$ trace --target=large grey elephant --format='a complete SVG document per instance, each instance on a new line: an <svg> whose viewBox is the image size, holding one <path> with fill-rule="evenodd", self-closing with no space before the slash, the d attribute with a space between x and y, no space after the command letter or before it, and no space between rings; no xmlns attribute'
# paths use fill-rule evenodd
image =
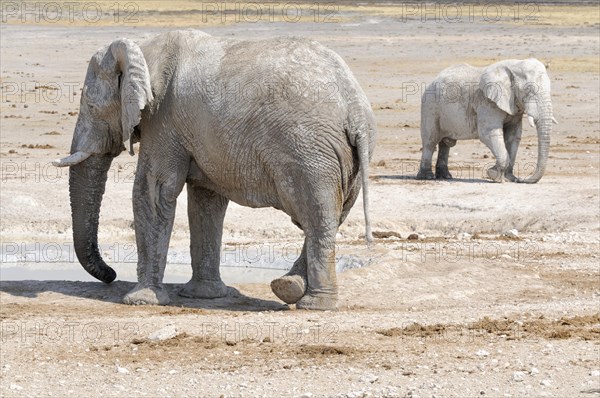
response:
<svg viewBox="0 0 600 398"><path fill-rule="evenodd" d="M249 207L272 207L284 211L305 234L303 250L289 273L271 283L273 292L286 303L296 303L297 308L327 310L336 308L338 292L335 269L335 239L338 228L348 214L362 187L367 240L371 235L368 217L368 166L375 143L375 122L369 102L347 65L337 54L311 39L281 38L258 41L243 41L213 37L198 31L175 31L162 34L140 45L126 39L117 40L100 50L91 58L85 80L70 156L55 162L57 166L70 166L70 193L75 251L80 262L91 275L108 284L116 278L116 272L105 264L98 251L97 236L100 206L111 161L125 149L124 142L141 142L133 192L134 221L138 253L138 284L123 298L127 304L166 304L170 299L162 283L177 198L187 182L193 276L180 292L185 297L216 298L228 294L219 271L223 221L229 199Z"/></svg>
<svg viewBox="0 0 600 398"><path fill-rule="evenodd" d="M549 151L552 122L556 123L552 110L550 87L550 81L544 65L536 59L504 60L481 69L465 64L452 66L442 71L426 89L422 96L421 119L422 156L417 179L452 178L448 168L449 149L455 145L457 140L479 138L492 152L496 159L496 164L487 170L488 175L494 182L502 182L505 178L511 181L534 183L540 180L545 172ZM522 133L522 118L526 113L530 124L538 129L538 158L535 170L531 176L525 179L518 179L512 174ZM432 171L432 154L439 145L435 176Z"/></svg>

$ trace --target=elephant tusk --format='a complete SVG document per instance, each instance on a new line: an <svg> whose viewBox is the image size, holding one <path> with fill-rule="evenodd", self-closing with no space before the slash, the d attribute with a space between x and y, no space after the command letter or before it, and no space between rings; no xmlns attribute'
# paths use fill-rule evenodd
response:
<svg viewBox="0 0 600 398"><path fill-rule="evenodd" d="M54 166L59 167L73 166L78 164L90 157L91 153L84 152L82 151L78 151L67 157L60 159L54 160L52 163Z"/></svg>
<svg viewBox="0 0 600 398"><path fill-rule="evenodd" d="M558 121L553 117L552 116L552 121L553 123L558 125Z"/></svg>
<svg viewBox="0 0 600 398"><path fill-rule="evenodd" d="M528 118L529 125L532 127L536 127L535 126L534 118L533 117L529 115Z"/></svg>

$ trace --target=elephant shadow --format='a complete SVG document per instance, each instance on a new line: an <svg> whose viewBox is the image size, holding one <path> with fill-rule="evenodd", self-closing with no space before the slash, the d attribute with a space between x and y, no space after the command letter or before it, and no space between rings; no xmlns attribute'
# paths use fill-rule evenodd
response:
<svg viewBox="0 0 600 398"><path fill-rule="evenodd" d="M132 282L118 281L108 284L97 282L63 281L45 281L26 280L22 281L0 281L0 292L16 296L31 298L37 298L41 294L49 292L86 299L98 300L103 302L121 304L124 296L136 285ZM180 284L164 284L172 301L166 306L201 309L240 311L274 311L289 310L288 306L277 301L263 299L247 296L234 287L228 287L228 295L222 298L210 299L195 299L182 297L177 294L181 286Z"/></svg>
<svg viewBox="0 0 600 398"><path fill-rule="evenodd" d="M458 183L492 183L492 181L486 179L469 177L468 178L454 177L450 179L444 179L422 180L418 180L415 175L377 175L372 177L374 178L388 180L403 180L412 181L435 182Z"/></svg>

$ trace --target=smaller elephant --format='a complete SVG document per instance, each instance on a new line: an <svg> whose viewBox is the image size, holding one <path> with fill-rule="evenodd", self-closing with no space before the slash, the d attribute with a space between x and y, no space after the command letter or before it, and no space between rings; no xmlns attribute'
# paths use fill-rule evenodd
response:
<svg viewBox="0 0 600 398"><path fill-rule="evenodd" d="M552 123L557 123L553 116L550 89L550 81L544 65L536 59L504 60L483 68L474 67L466 64L452 66L442 71L426 89L422 96L421 121L422 155L417 179L448 179L452 177L448 169L448 157L450 148L454 146L458 140L479 138L492 152L496 160L495 165L487 170L487 175L495 182L501 182L505 179L515 182L532 183L539 181L545 172L549 151ZM534 173L526 179L517 179L513 173L516 156L522 133L523 114L527 114L529 124L536 127L538 135L538 159ZM439 145L435 174L432 171L432 154Z"/></svg>

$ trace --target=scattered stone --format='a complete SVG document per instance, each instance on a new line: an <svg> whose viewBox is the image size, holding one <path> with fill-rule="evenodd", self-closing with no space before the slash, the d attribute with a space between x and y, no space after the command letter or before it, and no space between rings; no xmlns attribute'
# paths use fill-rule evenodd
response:
<svg viewBox="0 0 600 398"><path fill-rule="evenodd" d="M483 349L480 349L474 354L481 357L486 357L490 355L491 354L487 351Z"/></svg>
<svg viewBox="0 0 600 398"><path fill-rule="evenodd" d="M121 367L117 364L115 366L115 371L118 373L125 374L129 374L129 372L127 368Z"/></svg>
<svg viewBox="0 0 600 398"><path fill-rule="evenodd" d="M532 367L530 371L531 376L532 375L536 375L539 374L539 370L535 367Z"/></svg>
<svg viewBox="0 0 600 398"><path fill-rule="evenodd" d="M551 381L552 380L544 379L539 383L543 386L546 387L550 387L551 385Z"/></svg>
<svg viewBox="0 0 600 398"><path fill-rule="evenodd" d="M598 370L594 370L592 371L591 371L589 375L595 377L600 377L600 371Z"/></svg>
<svg viewBox="0 0 600 398"><path fill-rule="evenodd" d="M506 231L504 234L504 236L511 238L515 238L519 237L519 233L518 230L514 229L513 229Z"/></svg>
<svg viewBox="0 0 600 398"><path fill-rule="evenodd" d="M172 325L167 325L167 326L154 332L149 335L148 339L152 341L161 341L171 339L177 336L178 332L176 328Z"/></svg>
<svg viewBox="0 0 600 398"><path fill-rule="evenodd" d="M347 394L346 395L347 398L364 398L369 396L372 395L366 392L367 391L359 390L361 391L357 391L351 392Z"/></svg>
<svg viewBox="0 0 600 398"><path fill-rule="evenodd" d="M374 383L379 379L378 376L371 374L365 374L359 378L359 382L366 383Z"/></svg>
<svg viewBox="0 0 600 398"><path fill-rule="evenodd" d="M381 239L398 238L400 240L401 236L398 232L392 231L373 231L373 233L372 234L374 238Z"/></svg>
<svg viewBox="0 0 600 398"><path fill-rule="evenodd" d="M12 383L10 384L10 388L11 390L15 390L19 391L23 389L24 388L14 383Z"/></svg>
<svg viewBox="0 0 600 398"><path fill-rule="evenodd" d="M309 392L308 392L306 393L305 393L301 395L297 396L297 398L310 398L314 396L314 394Z"/></svg>
<svg viewBox="0 0 600 398"><path fill-rule="evenodd" d="M472 237L472 235L466 232L463 232L457 235L457 239L462 240L470 240Z"/></svg>
<svg viewBox="0 0 600 398"><path fill-rule="evenodd" d="M521 382L524 381L525 377L525 373L521 371L517 371L513 373L513 380L517 382Z"/></svg>

